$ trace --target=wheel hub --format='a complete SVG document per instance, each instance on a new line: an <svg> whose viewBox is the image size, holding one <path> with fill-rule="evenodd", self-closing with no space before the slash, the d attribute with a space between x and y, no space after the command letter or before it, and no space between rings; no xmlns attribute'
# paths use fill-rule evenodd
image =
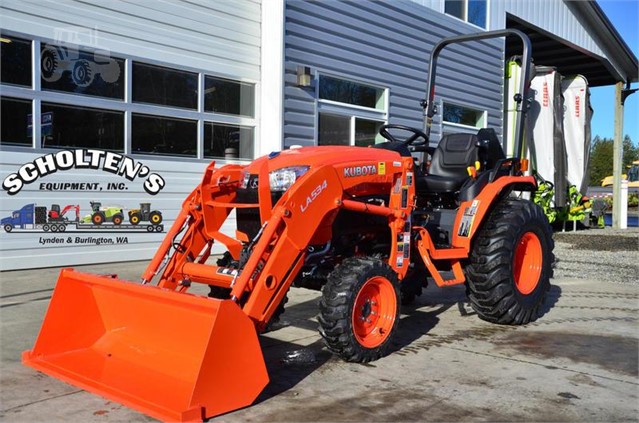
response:
<svg viewBox="0 0 639 423"><path fill-rule="evenodd" d="M369 299L367 299L361 308L361 315L360 319L362 320L366 320L372 312L374 314L372 310L372 304L373 302Z"/></svg>
<svg viewBox="0 0 639 423"><path fill-rule="evenodd" d="M397 304L394 287L389 280L383 277L373 277L366 282L361 288L357 296L353 312L353 327L355 336L358 342L363 346L369 348L375 348L382 344L387 338L395 322L395 316Z"/></svg>
<svg viewBox="0 0 639 423"><path fill-rule="evenodd" d="M527 295L534 291L538 284L541 274L543 262L543 251L540 240L536 234L532 232L526 232L519 240L515 250L513 268L513 274L517 290L523 295Z"/></svg>

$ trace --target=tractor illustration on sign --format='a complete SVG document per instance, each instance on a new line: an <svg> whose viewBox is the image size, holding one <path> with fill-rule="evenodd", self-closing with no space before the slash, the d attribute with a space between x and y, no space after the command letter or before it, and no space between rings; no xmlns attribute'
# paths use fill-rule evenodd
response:
<svg viewBox="0 0 639 423"><path fill-rule="evenodd" d="M100 225L106 222L111 222L115 225L120 225L124 220L124 214L122 208L117 206L111 206L103 207L101 202L96 202L90 201L92 213L84 217L82 221L84 223L91 223L95 225Z"/></svg>
<svg viewBox="0 0 639 423"><path fill-rule="evenodd" d="M121 70L117 61L109 56L108 52L101 52L97 51L92 54L79 51L76 47L48 44L44 48L41 54L41 64L42 78L48 82L55 82L61 79L65 71L71 72L71 82L80 87L86 87L92 84L96 76L100 75L102 79L107 83L114 83L119 79Z"/></svg>
<svg viewBox="0 0 639 423"><path fill-rule="evenodd" d="M153 224L157 225L161 223L163 219L161 212L156 210L151 211L151 203L140 203L140 209L129 209L128 214L129 222L134 225L136 225L142 221L148 221Z"/></svg>

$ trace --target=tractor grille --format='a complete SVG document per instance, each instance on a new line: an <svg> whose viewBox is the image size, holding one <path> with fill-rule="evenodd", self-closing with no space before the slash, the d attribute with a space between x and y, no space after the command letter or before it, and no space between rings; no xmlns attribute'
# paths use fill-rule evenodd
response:
<svg viewBox="0 0 639 423"><path fill-rule="evenodd" d="M259 208L240 208L236 209L237 227L238 230L248 235L249 239L253 239L257 234L261 227L259 211ZM259 204L257 185L257 175L251 175L248 186L248 188L241 188L237 190L236 202L245 204L250 203ZM283 192L271 192L271 197L272 205L276 204L283 194Z"/></svg>

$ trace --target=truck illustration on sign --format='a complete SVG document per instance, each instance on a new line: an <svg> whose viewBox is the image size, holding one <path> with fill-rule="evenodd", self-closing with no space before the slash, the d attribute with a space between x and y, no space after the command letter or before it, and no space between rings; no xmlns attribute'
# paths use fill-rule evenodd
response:
<svg viewBox="0 0 639 423"><path fill-rule="evenodd" d="M80 220L80 209L78 205L68 205L62 208L57 204L52 204L49 209L45 206L39 206L33 203L25 205L20 209L14 211L11 215L0 220L0 226L8 233L16 230L41 230L45 232L64 232L70 227L77 230L98 230L102 231L117 230L145 230L149 232L162 232L165 227L161 224L162 220L161 212L156 211L141 215L146 217L139 220L149 220L148 224L131 223L127 224L123 223L124 215L123 209L114 206L104 207L98 202L91 202L92 213ZM75 219L65 217L70 210L75 210ZM154 212L159 214L159 219L155 218ZM150 203L142 203L147 204L150 210Z"/></svg>

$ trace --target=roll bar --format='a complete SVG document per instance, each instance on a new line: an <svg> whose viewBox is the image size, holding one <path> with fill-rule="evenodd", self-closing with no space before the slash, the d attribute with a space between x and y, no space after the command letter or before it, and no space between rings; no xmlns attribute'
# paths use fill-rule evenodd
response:
<svg viewBox="0 0 639 423"><path fill-rule="evenodd" d="M531 62L531 44L528 36L519 30L515 29L505 29L472 34L467 34L445 38L435 45L431 53L428 72L427 99L421 103L425 113L425 134L430 135L433 117L435 113L435 106L434 102L435 92L435 83L437 60L439 54L443 48L450 44L504 37L515 35L521 39L523 45L522 60L522 77L519 84L519 88L517 93L514 97L516 104L516 118L515 135L516 139L515 148L515 157L520 159L524 128L524 119L525 115L528 110L528 102L524 101L529 85Z"/></svg>

